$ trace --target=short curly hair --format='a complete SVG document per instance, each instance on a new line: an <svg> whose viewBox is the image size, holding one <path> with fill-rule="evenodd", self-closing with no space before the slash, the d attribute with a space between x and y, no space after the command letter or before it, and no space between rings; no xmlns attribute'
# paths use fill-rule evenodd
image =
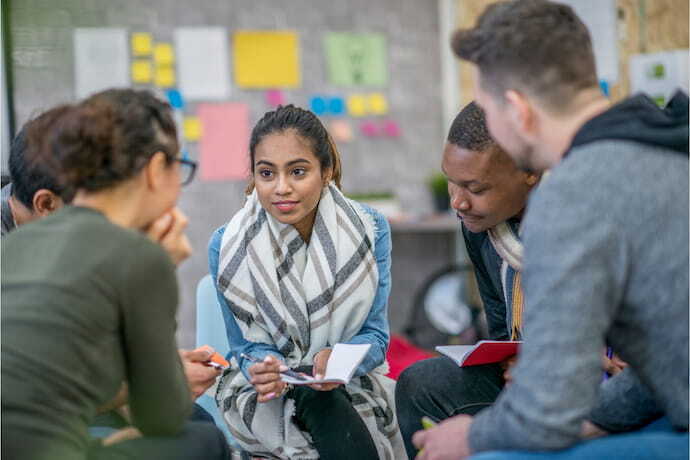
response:
<svg viewBox="0 0 690 460"><path fill-rule="evenodd" d="M480 152L485 151L497 145L490 135L487 127L484 113L477 103L473 101L464 107L456 117L452 123L448 134L447 141L452 144L464 149Z"/></svg>

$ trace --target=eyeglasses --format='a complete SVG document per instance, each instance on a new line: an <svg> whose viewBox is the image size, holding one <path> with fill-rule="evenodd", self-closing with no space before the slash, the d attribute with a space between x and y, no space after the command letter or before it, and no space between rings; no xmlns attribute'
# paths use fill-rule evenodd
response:
<svg viewBox="0 0 690 460"><path fill-rule="evenodd" d="M181 167L180 169L181 179L182 177L181 185L184 186L188 184L193 180L197 166L197 162L184 158L176 158L175 160L179 162Z"/></svg>

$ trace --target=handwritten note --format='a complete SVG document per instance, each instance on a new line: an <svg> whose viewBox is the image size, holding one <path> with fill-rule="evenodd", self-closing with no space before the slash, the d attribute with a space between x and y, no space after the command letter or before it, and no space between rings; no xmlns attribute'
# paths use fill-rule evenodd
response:
<svg viewBox="0 0 690 460"><path fill-rule="evenodd" d="M225 29L221 27L187 27L175 29L175 46L177 51L179 80L179 88L188 101L203 100L220 100L227 99L230 95L230 75L228 45L228 36Z"/></svg>
<svg viewBox="0 0 690 460"><path fill-rule="evenodd" d="M126 29L116 28L78 28L73 31L74 57L75 91L76 98L82 98L101 90L113 87L126 87L130 85L131 70L129 56L128 35Z"/></svg>

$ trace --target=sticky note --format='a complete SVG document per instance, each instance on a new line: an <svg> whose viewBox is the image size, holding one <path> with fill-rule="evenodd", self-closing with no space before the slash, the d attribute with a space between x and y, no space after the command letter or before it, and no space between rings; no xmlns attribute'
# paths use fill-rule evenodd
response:
<svg viewBox="0 0 690 460"><path fill-rule="evenodd" d="M388 104L385 96L381 93L373 93L368 96L368 103L369 113L376 115L382 115L387 113L388 109Z"/></svg>
<svg viewBox="0 0 690 460"><path fill-rule="evenodd" d="M227 100L231 93L231 88L229 42L227 31L224 27L185 27L175 29L174 35L179 88L187 101Z"/></svg>
<svg viewBox="0 0 690 460"><path fill-rule="evenodd" d="M301 80L297 34L289 31L274 31L246 30L234 32L233 39L234 75L236 84L242 88L295 88L300 86Z"/></svg>
<svg viewBox="0 0 690 460"><path fill-rule="evenodd" d="M151 83L153 71L151 62L148 60L142 60L138 59L133 61L131 67L131 78L134 83Z"/></svg>
<svg viewBox="0 0 690 460"><path fill-rule="evenodd" d="M104 89L115 87L128 87L131 83L131 66L127 30L122 28L77 28L73 31L75 94L76 98L82 98Z"/></svg>
<svg viewBox="0 0 690 460"><path fill-rule="evenodd" d="M197 107L197 114L203 126L203 136L199 141L200 163L200 175L202 180L210 181L246 179L249 174L249 167L248 144L250 132L249 127L249 108L247 104L241 103L200 103Z"/></svg>
<svg viewBox="0 0 690 460"><path fill-rule="evenodd" d="M310 107L311 111L318 115L322 115L327 112L328 105L326 99L322 97L318 96L316 97L312 97L310 101Z"/></svg>
<svg viewBox="0 0 690 460"><path fill-rule="evenodd" d="M200 139L202 135L202 127L201 120L197 117L193 116L185 117L183 125L183 131L185 139L192 142L196 141Z"/></svg>
<svg viewBox="0 0 690 460"><path fill-rule="evenodd" d="M152 35L149 33L133 33L131 36L131 47L133 56L141 57L142 56L149 56L152 51Z"/></svg>
<svg viewBox="0 0 690 460"><path fill-rule="evenodd" d="M349 114L354 117L360 117L366 115L366 100L364 96L360 95L353 95L348 98L347 102L347 106Z"/></svg>
<svg viewBox="0 0 690 460"><path fill-rule="evenodd" d="M174 54L172 45L169 43L156 43L153 49L154 62L158 65L171 65L174 61ZM204 51L199 50L200 53Z"/></svg>
<svg viewBox="0 0 690 460"><path fill-rule="evenodd" d="M155 85L162 88L167 88L171 87L175 85L175 72L172 66L164 65L166 66L157 66L155 73Z"/></svg>
<svg viewBox="0 0 690 460"><path fill-rule="evenodd" d="M265 96L267 105L271 107L276 107L285 104L285 99L283 91L279 89L270 89L272 90L267 90Z"/></svg>
<svg viewBox="0 0 690 460"><path fill-rule="evenodd" d="M361 131L364 136L371 137L378 136L380 133L379 126L375 122L371 121L365 121L361 123L360 128Z"/></svg>
<svg viewBox="0 0 690 460"><path fill-rule="evenodd" d="M381 87L387 85L388 75L387 52L386 39L382 34L372 33L328 33L324 39L324 48L326 55L329 79L332 84L339 86L354 87L358 86Z"/></svg>
<svg viewBox="0 0 690 460"><path fill-rule="evenodd" d="M333 120L329 125L329 132L331 136L335 142L349 142L353 139L353 135L351 126L349 122L341 119L342 120Z"/></svg>
<svg viewBox="0 0 690 460"><path fill-rule="evenodd" d="M382 123L381 129L387 137L398 137L402 134L398 123L392 120L387 120Z"/></svg>
<svg viewBox="0 0 690 460"><path fill-rule="evenodd" d="M334 97L329 100L328 111L333 115L342 115L345 111L345 103L342 97Z"/></svg>
<svg viewBox="0 0 690 460"><path fill-rule="evenodd" d="M171 106L176 109L180 109L184 108L184 100L179 90L175 89L171 89L166 92L166 96L168 101Z"/></svg>

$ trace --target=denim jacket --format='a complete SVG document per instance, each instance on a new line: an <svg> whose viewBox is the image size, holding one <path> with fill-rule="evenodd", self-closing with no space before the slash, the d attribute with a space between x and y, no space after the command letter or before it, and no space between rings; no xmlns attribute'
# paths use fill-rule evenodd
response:
<svg viewBox="0 0 690 460"><path fill-rule="evenodd" d="M365 211L372 216L375 223L374 255L376 260L379 274L378 287L369 313L360 331L350 340L346 344L372 344L366 356L355 372L354 376L360 376L368 373L384 362L390 336L387 314L387 307L391 286L390 270L391 266L391 244L390 227L384 216L377 211L365 205L361 205ZM245 353L261 359L268 355L272 355L283 361L286 360L273 344L252 342L245 339L237 322L231 311L228 301L218 289L217 283L220 245L226 226L222 226L215 231L210 240L208 249L210 273L216 287L218 299L220 303L230 346L230 352L226 358L234 356L238 363L244 375L249 379L248 367L253 363L240 357L240 353Z"/></svg>

